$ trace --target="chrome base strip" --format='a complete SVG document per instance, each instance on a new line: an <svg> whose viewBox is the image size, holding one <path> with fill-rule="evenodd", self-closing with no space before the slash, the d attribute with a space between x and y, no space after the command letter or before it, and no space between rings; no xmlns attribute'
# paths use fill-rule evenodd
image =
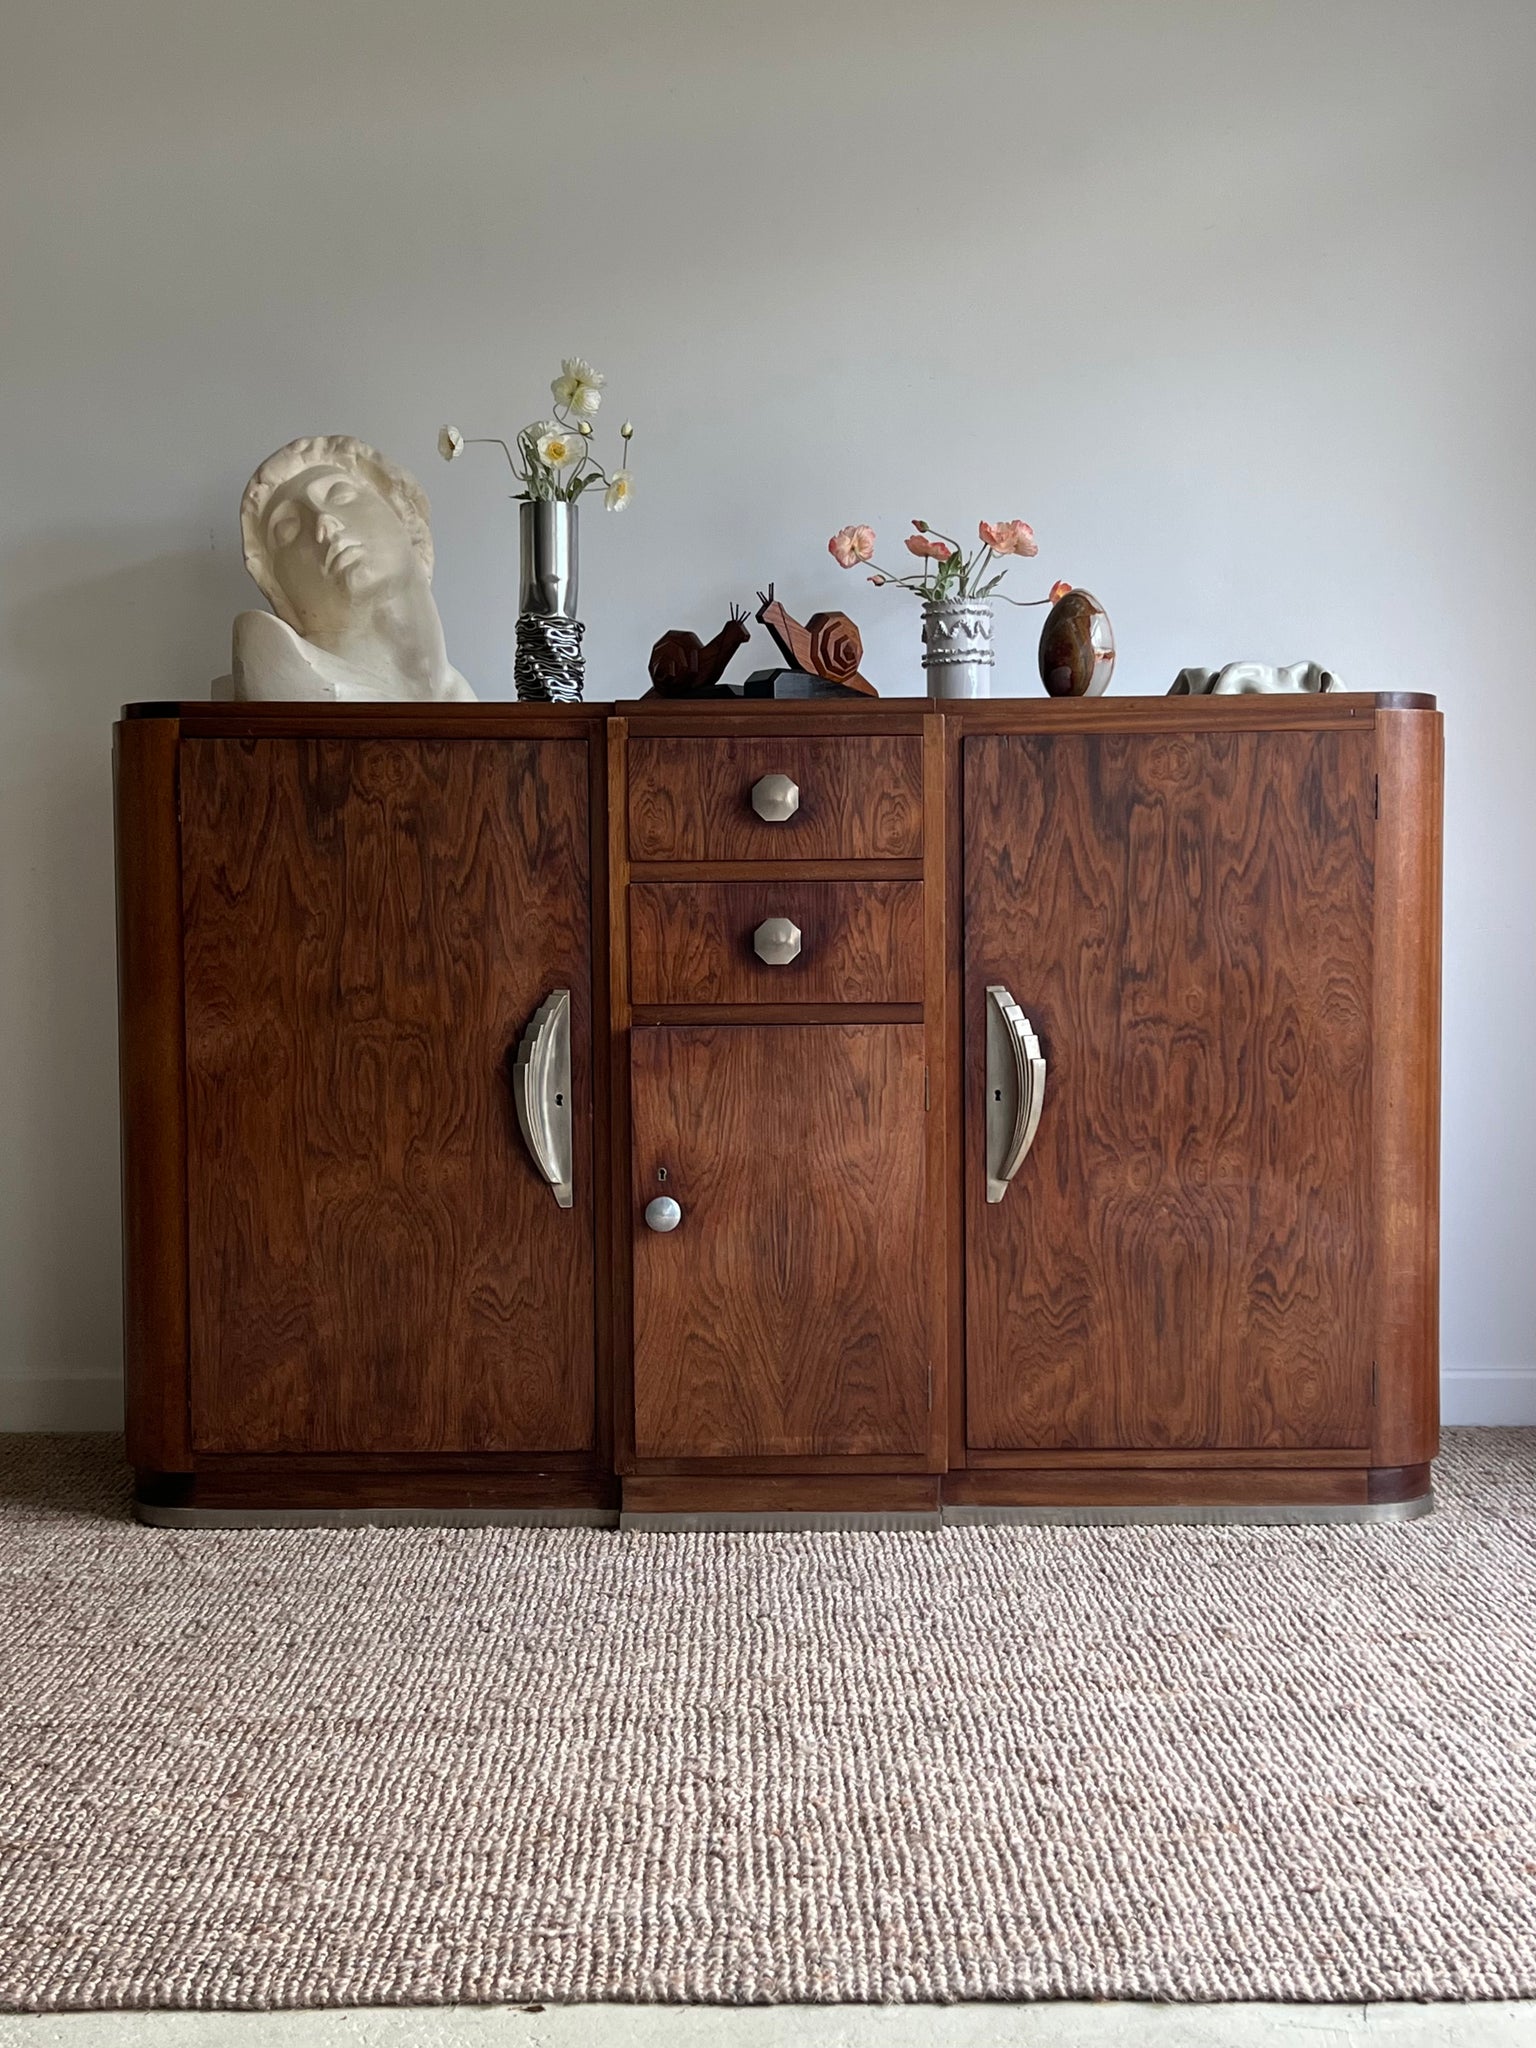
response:
<svg viewBox="0 0 1536 2048"><path fill-rule="evenodd" d="M868 1530L929 1532L942 1526L940 1510L900 1510L831 1510L623 1512L619 1519L620 1529L636 1533L704 1533Z"/></svg>
<svg viewBox="0 0 1536 2048"><path fill-rule="evenodd" d="M1402 1523L1433 1512L1434 1494L1430 1493L1402 1502L1345 1504L1230 1505L1000 1506L946 1505L942 1511L945 1526L1008 1525L1045 1526L1240 1525L1263 1526Z"/></svg>
<svg viewBox="0 0 1536 2048"><path fill-rule="evenodd" d="M240 1509L173 1507L134 1502L135 1518L151 1527L194 1530L329 1529L437 1527L525 1527L617 1529L638 1533L704 1533L874 1530L915 1532L962 1526L1070 1526L1387 1524L1407 1522L1433 1512L1433 1494L1397 1503L1292 1505L943 1506L942 1510L621 1512L613 1509L376 1507L372 1508Z"/></svg>
<svg viewBox="0 0 1536 2048"><path fill-rule="evenodd" d="M140 1523L159 1528L218 1530L396 1528L421 1527L531 1527L616 1529L619 1523L618 1509L546 1508L427 1508L393 1507L274 1509L234 1509L161 1506L135 1501L133 1510Z"/></svg>

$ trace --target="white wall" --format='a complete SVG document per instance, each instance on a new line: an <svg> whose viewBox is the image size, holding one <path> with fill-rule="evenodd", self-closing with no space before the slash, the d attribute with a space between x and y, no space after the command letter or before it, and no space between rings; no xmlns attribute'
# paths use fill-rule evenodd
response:
<svg viewBox="0 0 1536 2048"><path fill-rule="evenodd" d="M847 602L865 624L869 671L888 692L920 687L911 601L840 577L823 541L845 519L874 521L890 548L907 518L1029 517L1043 550L1014 586L1030 595L1062 575L1106 600L1123 649L1117 689L1157 693L1185 662L1319 657L1360 687L1436 690L1449 716L1443 1340L1450 1415L1536 1419L1531 915L1536 418L1534 9L1527 0L961 0L947 7L796 0L435 0L6 0L0 46L0 1427L111 1421L119 1334L109 722L122 700L199 695L226 661L229 617L253 600L237 556L236 499L255 460L298 431L355 431L421 471L432 493L449 650L486 696L510 694L513 514L488 456L443 471L432 450L439 421L503 433L538 413L558 354L587 352L611 378L604 424L636 419L634 509L586 522L584 584L594 696L635 692L654 633L689 621L706 634L771 576L802 611ZM1029 689L1029 613L1006 620L1002 683Z"/></svg>

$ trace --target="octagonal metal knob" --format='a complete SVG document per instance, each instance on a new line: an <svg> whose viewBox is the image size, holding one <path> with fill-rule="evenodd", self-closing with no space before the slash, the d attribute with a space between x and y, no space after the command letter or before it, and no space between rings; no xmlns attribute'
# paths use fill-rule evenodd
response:
<svg viewBox="0 0 1536 2048"><path fill-rule="evenodd" d="M802 945L802 931L792 920L782 917L774 917L763 921L755 930L753 939L754 951L766 965L789 965L800 953Z"/></svg>
<svg viewBox="0 0 1536 2048"><path fill-rule="evenodd" d="M751 796L752 807L758 816L766 822L782 822L790 818L798 809L800 798L799 786L785 773L775 772L762 775L752 787Z"/></svg>
<svg viewBox="0 0 1536 2048"><path fill-rule="evenodd" d="M667 1233L677 1228L682 1219L682 1211L678 1202L671 1196L658 1196L648 1203L644 1211L644 1221L651 1230L660 1233Z"/></svg>

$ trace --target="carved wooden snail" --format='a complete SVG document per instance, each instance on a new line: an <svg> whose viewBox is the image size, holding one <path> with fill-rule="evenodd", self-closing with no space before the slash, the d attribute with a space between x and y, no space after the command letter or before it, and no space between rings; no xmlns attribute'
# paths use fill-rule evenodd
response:
<svg viewBox="0 0 1536 2048"><path fill-rule="evenodd" d="M686 629L666 632L653 646L649 660L649 673L654 690L663 697L684 697L715 694L720 679L733 656L750 638L745 609L733 605L728 623L707 643L701 643L696 633Z"/></svg>
<svg viewBox="0 0 1536 2048"><path fill-rule="evenodd" d="M772 583L766 592L759 591L760 607L757 616L793 668L863 694L877 695L875 688L859 672L863 642L856 624L841 611L817 612L804 626L792 618L775 598Z"/></svg>

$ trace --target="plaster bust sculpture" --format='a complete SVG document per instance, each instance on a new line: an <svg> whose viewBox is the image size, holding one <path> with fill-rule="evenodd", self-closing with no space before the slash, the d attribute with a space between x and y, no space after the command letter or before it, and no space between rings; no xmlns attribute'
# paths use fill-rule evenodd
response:
<svg viewBox="0 0 1536 2048"><path fill-rule="evenodd" d="M241 613L235 620L230 694L237 700L381 701L385 700L474 701L474 690L447 660L442 627L431 588L433 557L428 500L416 480L354 436L329 435L296 438L265 460L246 485L240 515L245 565L273 611Z"/></svg>
<svg viewBox="0 0 1536 2048"><path fill-rule="evenodd" d="M1236 662L1219 669L1183 668L1167 694L1208 695L1331 693L1343 691L1345 686L1338 675L1310 662L1279 666L1250 662Z"/></svg>

